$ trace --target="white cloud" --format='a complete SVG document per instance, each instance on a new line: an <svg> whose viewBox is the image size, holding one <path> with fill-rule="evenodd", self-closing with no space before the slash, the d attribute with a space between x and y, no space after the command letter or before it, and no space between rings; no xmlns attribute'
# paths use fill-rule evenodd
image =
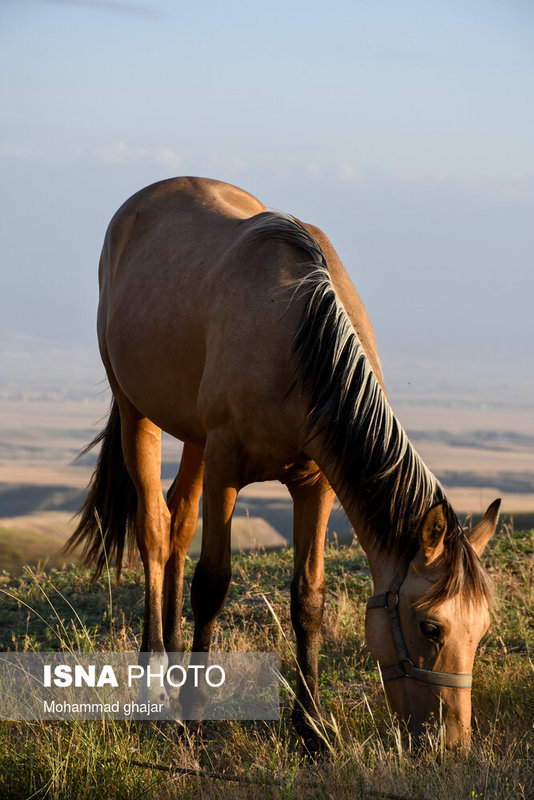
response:
<svg viewBox="0 0 534 800"><path fill-rule="evenodd" d="M353 183L358 182L361 178L361 170L352 164L347 162L340 164L339 171L339 176L342 181L348 183Z"/></svg>
<svg viewBox="0 0 534 800"><path fill-rule="evenodd" d="M310 162L305 165L304 170L305 174L311 178L317 178L321 177L322 169L320 165L316 162Z"/></svg>
<svg viewBox="0 0 534 800"><path fill-rule="evenodd" d="M118 142L112 143L97 147L92 154L99 161L114 163L134 162L145 161L147 158L147 148L133 147L122 141Z"/></svg>
<svg viewBox="0 0 534 800"><path fill-rule="evenodd" d="M0 143L0 159L11 161L67 163L88 161L102 163L144 163L161 165L170 168L179 168L183 162L182 156L172 148L164 146L153 148L133 145L121 140L114 142L110 142L94 146L79 144L60 149L56 146L49 147L32 145L24 142L18 143L6 141Z"/></svg>
<svg viewBox="0 0 534 800"><path fill-rule="evenodd" d="M168 148L162 148L155 151L153 160L157 163L170 168L178 168L182 165L183 161L182 157L172 149Z"/></svg>
<svg viewBox="0 0 534 800"><path fill-rule="evenodd" d="M130 145L123 141L120 141L95 148L89 155L98 161L112 163L135 163L156 164L167 168L176 169L181 167L183 163L183 158L177 151L169 147L159 147L155 148L134 146Z"/></svg>
<svg viewBox="0 0 534 800"><path fill-rule="evenodd" d="M27 161L41 159L45 155L41 148L23 143L4 142L0 142L0 158L3 159L17 161Z"/></svg>

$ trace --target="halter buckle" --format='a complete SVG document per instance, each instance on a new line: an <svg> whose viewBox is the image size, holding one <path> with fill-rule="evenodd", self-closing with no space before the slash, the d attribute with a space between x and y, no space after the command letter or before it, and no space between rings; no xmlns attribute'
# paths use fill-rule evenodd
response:
<svg viewBox="0 0 534 800"><path fill-rule="evenodd" d="M399 663L404 671L404 677L410 678L414 678L414 670L416 669L414 664L410 658L405 658Z"/></svg>

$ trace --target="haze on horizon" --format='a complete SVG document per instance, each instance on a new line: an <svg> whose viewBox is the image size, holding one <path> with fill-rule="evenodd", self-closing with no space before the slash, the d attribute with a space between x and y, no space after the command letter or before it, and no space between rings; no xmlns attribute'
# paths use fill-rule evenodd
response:
<svg viewBox="0 0 534 800"><path fill-rule="evenodd" d="M129 195L150 182L180 174L208 175L240 185L267 203L320 226L332 240L368 309L385 364L422 364L427 371L444 364L482 385L495 375L521 390L521 376L533 374L534 128L534 6L526 1L467 0L438 4L415 0L374 2L250 2L208 0L201 4L157 0L153 3L111 0L0 0L0 81L3 117L0 146L2 232L1 243L0 343L6 351L27 352L29 370L40 368L31 356L42 347L96 354L97 263L105 228L116 209Z"/></svg>

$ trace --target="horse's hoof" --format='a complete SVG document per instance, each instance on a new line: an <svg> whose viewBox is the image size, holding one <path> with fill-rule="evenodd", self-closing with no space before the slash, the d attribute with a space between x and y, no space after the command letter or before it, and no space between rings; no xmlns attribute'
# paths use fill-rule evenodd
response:
<svg viewBox="0 0 534 800"><path fill-rule="evenodd" d="M309 731L299 733L302 745L303 753L304 757L313 761L319 761L325 758L328 751L327 743L324 737L316 732L312 729L307 730Z"/></svg>
<svg viewBox="0 0 534 800"><path fill-rule="evenodd" d="M315 761L323 759L328 749L327 732L322 730L323 726L320 720L315 720L315 725L308 720L302 711L298 710L293 712L292 719L295 729L301 741L304 756Z"/></svg>

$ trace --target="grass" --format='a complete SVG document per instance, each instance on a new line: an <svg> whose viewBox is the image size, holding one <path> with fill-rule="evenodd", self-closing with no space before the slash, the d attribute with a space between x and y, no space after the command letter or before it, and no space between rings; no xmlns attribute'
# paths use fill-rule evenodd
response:
<svg viewBox="0 0 534 800"><path fill-rule="evenodd" d="M327 596L320 661L323 705L331 724L332 751L317 764L306 760L290 722L291 689L282 693L282 716L278 723L206 723L203 741L193 739L172 726L162 731L145 722L63 722L29 723L0 722L0 798L19 798L107 798L307 798L404 798L412 800L526 800L534 799L534 660L534 531L516 531L507 526L489 547L486 561L495 579L498 592L491 629L482 642L475 665L473 696L475 734L470 755L445 754L439 740L430 738L426 749L416 755L401 750L399 725L388 714L381 685L362 638L365 603L372 589L366 562L359 546L326 548ZM143 610L142 576L138 569L125 570L121 586L90 582L90 571L72 565L64 569L28 570L17 579L4 572L0 585L4 592L0 622L0 649L43 650L67 647L84 650L137 649ZM295 669L289 609L292 550L240 554L233 558L233 581L226 607L217 624L215 648L222 650L279 650L282 673L293 686ZM191 646L192 611L187 601L184 610L187 644ZM186 584L190 584L194 563L187 561Z"/></svg>

